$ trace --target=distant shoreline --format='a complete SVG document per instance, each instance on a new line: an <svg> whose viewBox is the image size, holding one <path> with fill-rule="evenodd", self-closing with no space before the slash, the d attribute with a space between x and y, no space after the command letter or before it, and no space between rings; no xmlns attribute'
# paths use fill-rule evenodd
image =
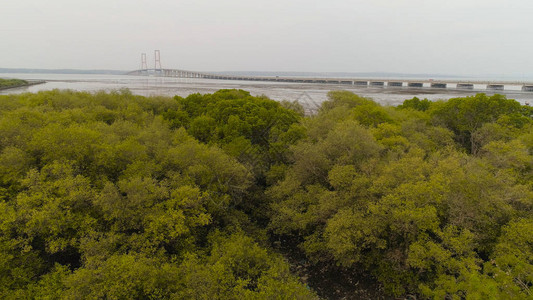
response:
<svg viewBox="0 0 533 300"><path fill-rule="evenodd" d="M39 69L17 68L0 68L0 73L4 73L9 74L9 73L22 74L92 74L113 75L124 75L128 71L118 70L90 70L68 69Z"/></svg>

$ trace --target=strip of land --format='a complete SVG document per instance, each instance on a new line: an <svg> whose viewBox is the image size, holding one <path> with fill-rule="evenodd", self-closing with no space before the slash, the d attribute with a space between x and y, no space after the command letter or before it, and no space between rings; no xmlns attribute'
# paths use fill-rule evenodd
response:
<svg viewBox="0 0 533 300"><path fill-rule="evenodd" d="M45 81L29 81L18 79L1 79L0 77L0 90L23 87L28 86L45 83Z"/></svg>

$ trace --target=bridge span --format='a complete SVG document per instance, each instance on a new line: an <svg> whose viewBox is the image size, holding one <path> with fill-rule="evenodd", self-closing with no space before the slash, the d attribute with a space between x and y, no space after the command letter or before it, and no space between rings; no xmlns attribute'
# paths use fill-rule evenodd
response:
<svg viewBox="0 0 533 300"><path fill-rule="evenodd" d="M348 85L360 87L388 87L429 88L440 89L453 88L463 90L474 90L474 85L480 85L484 86L486 90L495 91L501 91L511 86L521 86L521 90L527 92L533 92L533 82L509 81L466 80L440 80L426 79L422 80L418 79L400 79L354 78L332 78L326 77L322 78L300 77L276 76L254 76L228 75L191 71L176 69L143 69L129 72L127 75L166 77L179 78L195 78L225 80L252 81L264 81L273 82L329 84Z"/></svg>

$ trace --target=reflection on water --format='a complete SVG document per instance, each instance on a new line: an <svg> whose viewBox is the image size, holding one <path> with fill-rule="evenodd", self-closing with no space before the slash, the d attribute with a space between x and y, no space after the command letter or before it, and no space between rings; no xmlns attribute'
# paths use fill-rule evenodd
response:
<svg viewBox="0 0 533 300"><path fill-rule="evenodd" d="M0 91L0 94L21 93L57 89L68 89L92 92L103 90L110 91L128 88L132 93L145 96L161 95L166 96L186 96L193 93L212 93L220 89L244 89L255 95L265 95L270 98L279 101L283 100L311 102L320 103L327 99L327 92L331 90L348 90L365 97L369 97L382 104L396 105L413 97L426 98L432 100L446 99L471 95L481 92L489 94L495 93L484 90L484 86L474 86L475 90L469 91L450 89L442 90L426 88L418 89L409 89L405 87L392 88L386 87L357 87L350 85L318 84L234 81L202 79L169 78L116 75L53 74L0 74L0 78L17 78L29 80L45 80L47 83L22 88ZM519 85L510 89L498 92L522 103L528 102L533 103L533 92L521 92Z"/></svg>

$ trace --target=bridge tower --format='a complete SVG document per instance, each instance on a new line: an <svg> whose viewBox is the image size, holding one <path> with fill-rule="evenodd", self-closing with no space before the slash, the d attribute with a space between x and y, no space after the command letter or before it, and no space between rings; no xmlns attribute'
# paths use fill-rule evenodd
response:
<svg viewBox="0 0 533 300"><path fill-rule="evenodd" d="M139 69L143 70L147 70L148 68L147 64L147 60L146 53L142 53L141 56L141 68Z"/></svg>
<svg viewBox="0 0 533 300"><path fill-rule="evenodd" d="M161 71L162 69L160 58L160 50L155 50L154 57L155 61L154 68L156 71Z"/></svg>

